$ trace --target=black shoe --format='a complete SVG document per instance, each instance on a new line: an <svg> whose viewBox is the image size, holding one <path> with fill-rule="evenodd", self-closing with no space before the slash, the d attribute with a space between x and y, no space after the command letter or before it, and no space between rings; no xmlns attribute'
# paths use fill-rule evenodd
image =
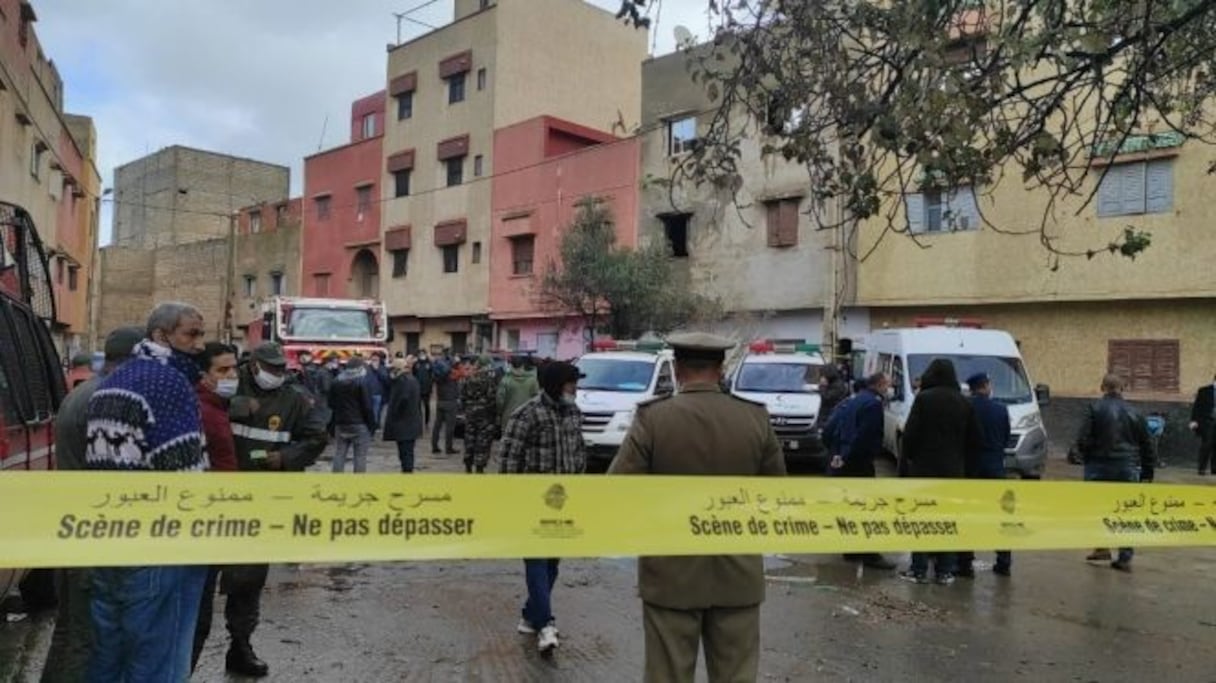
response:
<svg viewBox="0 0 1216 683"><path fill-rule="evenodd" d="M886 571L893 570L897 568L896 564L880 555L867 556L862 560L862 564L865 568Z"/></svg>
<svg viewBox="0 0 1216 683"><path fill-rule="evenodd" d="M269 669L268 665L258 658L249 644L234 644L228 651L226 659L226 670L231 673L243 676L259 678L267 676Z"/></svg>
<svg viewBox="0 0 1216 683"><path fill-rule="evenodd" d="M995 565L993 568L993 573L999 576L1007 577L1011 577L1011 567L1007 566L999 565Z"/></svg>

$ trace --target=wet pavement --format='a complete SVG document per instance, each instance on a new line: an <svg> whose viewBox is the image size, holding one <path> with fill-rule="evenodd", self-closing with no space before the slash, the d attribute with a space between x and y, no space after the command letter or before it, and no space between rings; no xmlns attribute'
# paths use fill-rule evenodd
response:
<svg viewBox="0 0 1216 683"><path fill-rule="evenodd" d="M769 598L763 610L761 681L1142 681L1216 681L1216 548L1147 550L1138 555L1131 576L1084 562L1085 551L1015 554L1013 578L998 577L987 571L949 587L906 584L889 572L862 571L832 556L768 557ZM634 561L623 558L565 561L553 601L564 641L554 658L539 657L532 639L514 632L524 594L521 562L456 562L275 566L263 603L264 620L254 639L256 649L271 665L270 681L639 681L643 653L639 603L635 598ZM40 617L0 625L0 681L35 681L49 640L51 619ZM194 680L236 680L223 674L222 597L216 627ZM460 458L437 460L420 450L421 472L458 469ZM396 464L393 452L379 444L372 454L371 469L390 472ZM1079 469L1059 463L1049 473L1053 479L1078 477ZM1170 469L1158 479L1197 484L1202 480Z"/></svg>

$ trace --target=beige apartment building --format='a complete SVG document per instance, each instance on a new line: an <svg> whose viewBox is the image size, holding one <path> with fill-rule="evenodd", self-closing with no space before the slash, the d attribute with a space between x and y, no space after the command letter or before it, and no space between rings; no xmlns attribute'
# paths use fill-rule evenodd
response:
<svg viewBox="0 0 1216 683"><path fill-rule="evenodd" d="M643 109L642 176L645 180L639 227L643 240L665 239L671 247L674 265L695 291L720 302L727 316L719 331L743 341L759 340L819 344L825 340L824 311L834 291L842 304L838 337L859 337L869 331L869 316L864 309L852 305L856 292L856 269L843 262L832 271L832 231L817 230L806 168L761 154L765 124L740 118L737 125L753 132L741 141L739 169L742 182L737 193L711 183L697 184L674 175L682 158L708 126L717 109L703 85L692 81L685 53L679 52L648 60L643 67ZM816 209L826 219L834 215L830 206ZM714 48L707 45L696 48L704 52Z"/></svg>
<svg viewBox="0 0 1216 683"><path fill-rule="evenodd" d="M1061 252L1084 252L1117 241L1129 226L1152 233L1152 245L1134 260L1102 251L1094 257L1055 257L1041 245L1038 231L1048 199L1042 191L1028 191L1010 174L996 187L958 188L947 197L939 193L907 195L904 210L922 247L902 235L889 235L861 269L859 299L871 307L874 326L902 326L921 316L978 318L985 326L1008 330L1017 338L1035 381L1049 384L1058 396L1097 395L1102 375L1111 370L1129 379L1129 395L1139 399L1173 401L1189 400L1198 385L1210 383L1216 370L1216 243L1211 239L1209 200L1216 182L1207 171L1212 151L1201 144L1184 144L1177 135L1148 133L1128 140L1110 164L1101 159L1085 181L1084 196L1069 197L1056 208L1047 229ZM873 222L863 227L863 248L873 244L883 226ZM1093 203L1082 205L1095 189Z"/></svg>
<svg viewBox="0 0 1216 683"><path fill-rule="evenodd" d="M580 0L456 0L454 22L417 39L391 48L388 57L388 101L384 141L385 164L379 196L383 198L381 257L394 267L380 267L381 295L386 300L397 334L418 340L424 346L449 346L458 350L489 348L493 334L488 303L491 214L491 177L510 150L494 147L495 130L544 114L616 135L630 135L640 122L641 90L639 67L646 55L647 32L624 25L613 14Z"/></svg>

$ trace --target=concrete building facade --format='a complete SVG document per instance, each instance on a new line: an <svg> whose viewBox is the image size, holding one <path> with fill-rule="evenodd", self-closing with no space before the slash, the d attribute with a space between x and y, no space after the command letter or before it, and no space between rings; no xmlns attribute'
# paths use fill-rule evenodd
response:
<svg viewBox="0 0 1216 683"><path fill-rule="evenodd" d="M301 294L300 259L301 250L303 198L297 198L242 208L239 213L233 252L232 280L229 288L231 305L228 325L233 343L244 345L250 323L261 319L262 305L272 296L297 296Z"/></svg>
<svg viewBox="0 0 1216 683"><path fill-rule="evenodd" d="M381 91L358 100L352 104L350 121L351 137L348 144L307 157L304 162L304 181L301 290L306 296L345 298L375 298L379 296L381 263L381 208L383 203L382 170L384 163L382 143L385 121L386 92Z"/></svg>
<svg viewBox="0 0 1216 683"><path fill-rule="evenodd" d="M980 317L987 326L1009 330L1018 340L1035 381L1049 384L1059 397L1088 397L1097 394L1102 375L1111 370L1130 380L1129 395L1143 400L1190 400L1197 386L1211 382L1216 369L1216 351L1209 342L1216 334L1216 271L1211 268L1216 246L1209 238L1207 200L1213 184L1206 170L1211 155L1200 145L1183 144L1171 135L1145 135L1131 139L1110 164L1100 163L1085 181L1086 196L1063 198L1046 230L1060 252L1101 251L1093 259L1062 257L1057 262L1041 244L1038 230L1049 199L1009 180L995 187L956 189L975 203L957 211L966 224L945 225L927 210L941 203L941 196L908 195L903 211L912 218L921 247L901 235L885 238L861 269L859 297L872 308L875 326L905 324L919 315ZM1105 252L1104 246L1119 239L1128 225L1152 233L1152 246L1132 260ZM862 226L863 249L873 245L883 227L877 222ZM1096 191L1093 202L1084 207L1090 189Z"/></svg>
<svg viewBox="0 0 1216 683"><path fill-rule="evenodd" d="M29 0L0 0L0 200L21 206L30 214L49 253L52 282L56 300L56 320L51 321L53 336L65 361L75 354L90 349L90 284L96 245L100 178L96 165L96 133L89 118L64 112L64 85L53 62L44 53L34 28L38 16Z"/></svg>
<svg viewBox="0 0 1216 683"><path fill-rule="evenodd" d="M114 173L112 245L124 247L153 248L229 236L229 216L240 207L259 203L280 201L288 196L289 172L287 167L239 157L174 145L116 168Z"/></svg>
<svg viewBox="0 0 1216 683"><path fill-rule="evenodd" d="M494 131L494 157L499 161L492 183L492 228L489 249L490 266L489 313L495 327L494 347L498 349L535 351L538 357L571 358L585 352L588 335L581 318L547 308L538 296L545 271L559 259L560 240L577 215L581 201L593 197L603 200L613 216L619 245L636 247L640 183L640 140L635 137L623 139L550 117L539 117Z"/></svg>
<svg viewBox="0 0 1216 683"><path fill-rule="evenodd" d="M640 108L639 66L646 53L646 32L626 26L612 15L581 0L459 0L453 23L390 50L388 61L387 123L384 140L384 248L396 267L381 269L381 289L398 335L421 346L448 346L460 350L491 347L494 335L489 310L492 192L490 178L499 172L502 160L495 158L495 130L545 114L603 132L624 134L638 123Z"/></svg>
<svg viewBox="0 0 1216 683"><path fill-rule="evenodd" d="M839 286L832 287L829 232L817 230L813 218L808 175L804 167L761 156L764 137L753 133L763 127L748 121L751 134L742 139L738 193L708 182L699 186L677 175L680 161L708 125L717 107L702 84L694 83L687 68L688 56L681 52L648 60L643 67L643 106L641 154L643 191L638 224L643 240L666 240L671 247L673 266L692 289L720 303L727 316L718 331L741 340L765 338L775 341L821 343L825 308L835 289L843 307L841 337L855 337L870 331L867 311L851 305L855 296L856 270L838 273ZM831 207L818 209L823 215L832 216Z"/></svg>

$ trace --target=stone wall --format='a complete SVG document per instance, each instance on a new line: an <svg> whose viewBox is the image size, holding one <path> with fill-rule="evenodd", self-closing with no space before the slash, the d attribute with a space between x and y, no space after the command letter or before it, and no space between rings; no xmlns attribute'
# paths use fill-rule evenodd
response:
<svg viewBox="0 0 1216 683"><path fill-rule="evenodd" d="M145 250L112 246L100 250L100 262L98 268L99 288L97 320L99 340L114 329L126 325L143 325L152 307L155 252Z"/></svg>

